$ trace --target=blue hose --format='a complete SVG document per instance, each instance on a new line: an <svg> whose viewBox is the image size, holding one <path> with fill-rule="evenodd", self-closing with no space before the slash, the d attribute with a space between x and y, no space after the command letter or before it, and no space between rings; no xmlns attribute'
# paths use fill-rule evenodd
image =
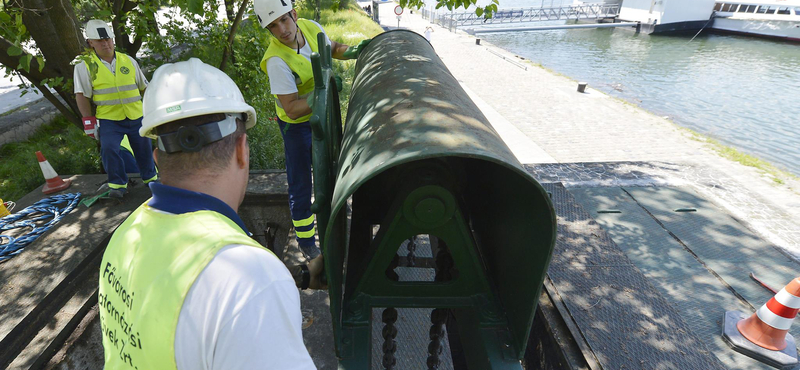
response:
<svg viewBox="0 0 800 370"><path fill-rule="evenodd" d="M22 252L26 246L35 240L42 234L48 230L76 207L80 199L81 193L68 194L54 195L38 201L32 205L16 213L0 218L0 263L4 262ZM21 236L15 238L8 235L1 234L11 229L30 228L29 232ZM42 222L49 219L45 224L37 226L37 222ZM58 206L63 203L67 203L62 209Z"/></svg>

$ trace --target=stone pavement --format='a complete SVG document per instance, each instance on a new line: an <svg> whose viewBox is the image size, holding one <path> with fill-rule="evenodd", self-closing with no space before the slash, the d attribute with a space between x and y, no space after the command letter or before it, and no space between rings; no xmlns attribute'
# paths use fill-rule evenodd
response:
<svg viewBox="0 0 800 370"><path fill-rule="evenodd" d="M670 121L624 101L609 96L590 87L582 94L577 92L577 82L547 70L482 40L477 46L474 37L460 31L453 33L422 18L420 13L404 10L399 26L422 34L427 26L433 26L431 43L442 60L520 160L541 181L561 181L567 186L662 185L689 185L767 239L800 261L800 183L795 179L785 179L781 186L771 177L758 170L720 157L706 143L691 139L691 134ZM396 3L383 3L379 11L381 24L386 29L396 28L398 23L393 11Z"/></svg>
<svg viewBox="0 0 800 370"><path fill-rule="evenodd" d="M58 110L48 101L44 97L36 101L15 109L5 114L0 115L0 146L8 143L15 142L24 141L37 129L44 124L48 123L57 116Z"/></svg>

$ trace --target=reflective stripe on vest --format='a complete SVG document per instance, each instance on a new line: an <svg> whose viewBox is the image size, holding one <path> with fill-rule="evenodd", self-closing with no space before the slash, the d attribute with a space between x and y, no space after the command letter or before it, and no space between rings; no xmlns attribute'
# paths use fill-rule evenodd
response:
<svg viewBox="0 0 800 370"><path fill-rule="evenodd" d="M142 117L142 109L141 96L136 81L136 71L130 58L124 54L115 51L116 67L114 75L105 66L95 53L91 53L92 57L91 63L97 64L96 73L92 74L92 67L86 66L92 78L93 92L92 100L97 107L96 118L120 121L126 118L135 119Z"/></svg>
<svg viewBox="0 0 800 370"><path fill-rule="evenodd" d="M297 54L297 50L291 48L285 45L272 36L269 46L260 63L261 69L267 74L266 64L268 59L275 57L281 58L295 74L298 90L299 99L306 99L313 90L314 86L313 72L310 61L304 56ZM317 34L323 31L317 25L306 19L298 18L297 23L313 53L318 51L317 38ZM273 95L276 103L276 112L278 116L282 121L290 123L301 123L309 120L311 114L306 115L297 119L290 119L286 113L277 95Z"/></svg>
<svg viewBox="0 0 800 370"><path fill-rule="evenodd" d="M262 248L257 242L246 236L240 227L223 215L210 211L201 211L182 214L169 214L157 211L144 204L131 214L113 235L104 254L100 269L99 296L100 319L105 358L105 369L176 369L174 343L179 316L184 300L195 280L220 249L232 243Z"/></svg>

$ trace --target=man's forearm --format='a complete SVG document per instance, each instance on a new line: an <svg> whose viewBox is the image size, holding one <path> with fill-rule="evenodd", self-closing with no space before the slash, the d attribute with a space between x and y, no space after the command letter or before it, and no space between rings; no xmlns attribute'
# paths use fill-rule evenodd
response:
<svg viewBox="0 0 800 370"><path fill-rule="evenodd" d="M281 102L288 117L294 120L304 116L311 113L312 111L307 102L306 99L301 99L295 97L293 101L292 98L285 98L281 100Z"/></svg>
<svg viewBox="0 0 800 370"><path fill-rule="evenodd" d="M346 51L349 46L345 44L335 43L333 44L332 45L332 57L335 59L343 60L348 59L343 56L344 52Z"/></svg>
<svg viewBox="0 0 800 370"><path fill-rule="evenodd" d="M91 104L89 100L81 93L76 93L76 101L79 110L82 116L85 117L93 116L92 111Z"/></svg>

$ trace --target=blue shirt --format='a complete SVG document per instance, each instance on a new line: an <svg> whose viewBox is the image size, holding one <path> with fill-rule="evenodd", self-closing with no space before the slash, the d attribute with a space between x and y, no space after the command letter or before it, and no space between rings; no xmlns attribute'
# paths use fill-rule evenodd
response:
<svg viewBox="0 0 800 370"><path fill-rule="evenodd" d="M207 194L191 191L154 182L150 182L149 186L151 190L153 197L148 203L149 206L158 210L174 214L181 214L205 210L216 212L225 216L237 224L247 236L252 236L236 212L229 206L219 199Z"/></svg>

